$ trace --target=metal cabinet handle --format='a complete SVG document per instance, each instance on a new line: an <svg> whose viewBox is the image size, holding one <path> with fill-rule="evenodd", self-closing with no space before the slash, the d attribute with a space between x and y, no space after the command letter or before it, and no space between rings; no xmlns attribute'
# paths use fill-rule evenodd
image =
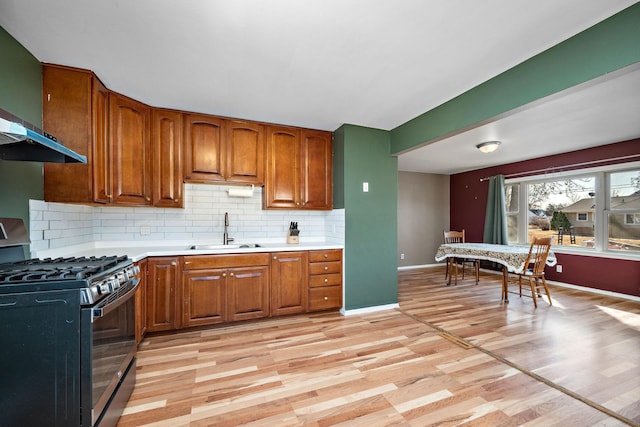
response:
<svg viewBox="0 0 640 427"><path fill-rule="evenodd" d="M230 273L230 276L234 276L234 273Z"/></svg>
<svg viewBox="0 0 640 427"><path fill-rule="evenodd" d="M328 270L328 266L326 266L325 265L324 270Z"/></svg>
<svg viewBox="0 0 640 427"><path fill-rule="evenodd" d="M328 301L328 297L326 295L324 298L325 301Z"/></svg>
<svg viewBox="0 0 640 427"><path fill-rule="evenodd" d="M328 258L328 254L325 253L324 256L324 258Z"/></svg>
<svg viewBox="0 0 640 427"><path fill-rule="evenodd" d="M324 280L325 283L328 283L328 279L326 277Z"/></svg>
<svg viewBox="0 0 640 427"><path fill-rule="evenodd" d="M226 277L226 273L224 273L223 272L222 277Z"/></svg>

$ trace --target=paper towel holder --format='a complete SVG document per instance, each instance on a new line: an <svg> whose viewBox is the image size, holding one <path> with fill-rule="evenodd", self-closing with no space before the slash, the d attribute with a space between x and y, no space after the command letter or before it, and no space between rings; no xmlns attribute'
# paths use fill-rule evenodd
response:
<svg viewBox="0 0 640 427"><path fill-rule="evenodd" d="M246 198L253 197L254 191L254 186L253 184L249 187L236 187L230 188L226 191L228 191L228 196L231 197L242 197Z"/></svg>

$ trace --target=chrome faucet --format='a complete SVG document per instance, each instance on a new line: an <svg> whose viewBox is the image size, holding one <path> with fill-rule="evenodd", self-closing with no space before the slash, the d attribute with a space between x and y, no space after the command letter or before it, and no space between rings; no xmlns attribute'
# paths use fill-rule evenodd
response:
<svg viewBox="0 0 640 427"><path fill-rule="evenodd" d="M228 212L225 212L224 223L224 224L223 244L228 246L229 242L235 241L234 240L234 238L229 238L227 229L229 225L229 221Z"/></svg>

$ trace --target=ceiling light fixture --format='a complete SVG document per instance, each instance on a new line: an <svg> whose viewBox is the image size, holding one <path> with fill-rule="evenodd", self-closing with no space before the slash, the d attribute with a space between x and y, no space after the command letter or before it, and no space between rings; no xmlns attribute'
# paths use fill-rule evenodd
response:
<svg viewBox="0 0 640 427"><path fill-rule="evenodd" d="M477 150L478 149L484 153L490 153L496 150L501 143L500 141L489 141L476 145Z"/></svg>

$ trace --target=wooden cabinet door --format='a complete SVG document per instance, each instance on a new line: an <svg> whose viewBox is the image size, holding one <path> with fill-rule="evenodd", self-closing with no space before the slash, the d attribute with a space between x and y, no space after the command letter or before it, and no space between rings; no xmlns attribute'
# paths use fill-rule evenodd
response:
<svg viewBox="0 0 640 427"><path fill-rule="evenodd" d="M111 173L111 149L109 135L109 92L103 84L94 76L92 84L92 134L91 143L93 155L92 158L92 183L89 188L92 188L93 201L99 203L111 203L112 188Z"/></svg>
<svg viewBox="0 0 640 427"><path fill-rule="evenodd" d="M80 154L87 156L87 164L73 163L44 163L44 201L89 203L93 202L91 188L92 183L91 176L93 159L90 142L92 137L91 119L92 115L91 108L92 74L86 71L51 65L43 65L42 71L43 85L43 129L57 138L68 148Z"/></svg>
<svg viewBox="0 0 640 427"><path fill-rule="evenodd" d="M147 328L148 332L171 330L179 327L180 310L181 306L180 302L181 298L180 293L180 269L178 257L152 257L148 259L147 270L148 270L147 295Z"/></svg>
<svg viewBox="0 0 640 427"><path fill-rule="evenodd" d="M150 111L148 107L141 103L118 94L110 93L109 101L111 164L111 203L118 204L141 205L151 205L152 201L150 131Z"/></svg>
<svg viewBox="0 0 640 427"><path fill-rule="evenodd" d="M264 158L265 154L264 131L264 126L257 123L229 120L226 125L227 131L226 140L227 150L225 179L229 182L245 183L258 185L262 185L264 181Z"/></svg>
<svg viewBox="0 0 640 427"><path fill-rule="evenodd" d="M194 326L215 324L227 321L227 272L223 269L206 269L202 270L192 270L183 272L183 296L184 300L183 309L183 326Z"/></svg>
<svg viewBox="0 0 640 427"><path fill-rule="evenodd" d="M299 252L287 252L273 253L271 263L271 315L275 316L289 314L306 312L308 305L308 251L301 251Z"/></svg>
<svg viewBox="0 0 640 427"><path fill-rule="evenodd" d="M300 135L298 129L284 127L268 126L266 133L267 160L266 164L265 193L263 197L263 207L268 208L300 208Z"/></svg>
<svg viewBox="0 0 640 427"><path fill-rule="evenodd" d="M153 176L153 205L157 207L183 207L183 154L182 139L183 135L182 124L182 113L177 111L158 109L152 109L152 144L153 160L152 164Z"/></svg>
<svg viewBox="0 0 640 427"><path fill-rule="evenodd" d="M224 142L225 131L224 126L225 120L217 117L193 114L184 114L185 180L193 182L207 182L224 181L226 150Z"/></svg>
<svg viewBox="0 0 640 427"><path fill-rule="evenodd" d="M301 157L302 185L301 206L306 209L331 210L333 198L332 193L332 180L333 176L332 167L333 160L332 145L332 133L326 132L307 130L303 130L301 136Z"/></svg>
<svg viewBox="0 0 640 427"><path fill-rule="evenodd" d="M137 263L137 264L140 269L139 277L140 281L138 290L135 296L135 325L136 343L140 343L147 331L147 265L148 261L145 259Z"/></svg>
<svg viewBox="0 0 640 427"><path fill-rule="evenodd" d="M236 321L266 317L269 315L269 266L256 266L254 267L245 267L231 268L227 270L229 321Z"/></svg>

